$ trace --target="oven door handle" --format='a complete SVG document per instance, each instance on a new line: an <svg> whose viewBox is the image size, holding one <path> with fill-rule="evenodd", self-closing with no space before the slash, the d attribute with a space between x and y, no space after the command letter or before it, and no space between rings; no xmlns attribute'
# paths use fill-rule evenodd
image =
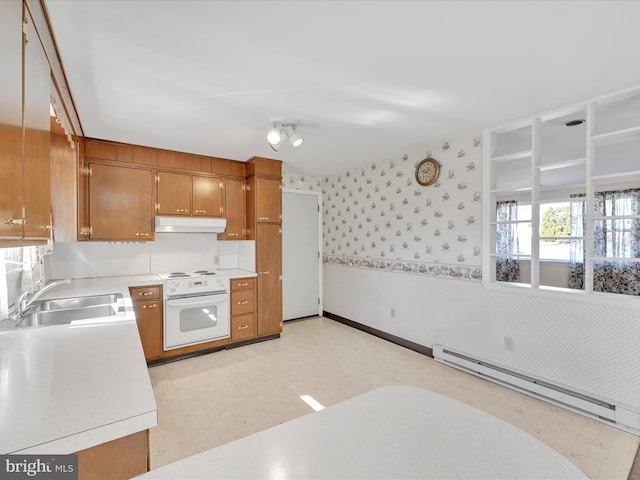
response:
<svg viewBox="0 0 640 480"><path fill-rule="evenodd" d="M228 295L212 295L214 296L193 297L186 299L170 299L166 300L166 305L170 307L205 307L214 304L222 303L228 299Z"/></svg>

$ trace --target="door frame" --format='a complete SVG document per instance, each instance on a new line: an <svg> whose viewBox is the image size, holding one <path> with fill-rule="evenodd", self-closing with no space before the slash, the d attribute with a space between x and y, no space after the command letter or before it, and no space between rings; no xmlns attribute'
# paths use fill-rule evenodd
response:
<svg viewBox="0 0 640 480"><path fill-rule="evenodd" d="M318 207L318 242L317 246L319 255L318 256L318 296L319 300L318 309L318 315L322 317L323 307L323 261L322 238L322 192L302 190L289 188L282 188L282 193L306 195L311 195L317 197ZM285 253L283 249L282 256L284 260ZM285 220L284 215L282 221L284 225Z"/></svg>

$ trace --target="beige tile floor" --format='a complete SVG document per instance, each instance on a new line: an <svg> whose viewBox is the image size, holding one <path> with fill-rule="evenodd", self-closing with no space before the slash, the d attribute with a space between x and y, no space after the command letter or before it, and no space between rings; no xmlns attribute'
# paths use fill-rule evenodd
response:
<svg viewBox="0 0 640 480"><path fill-rule="evenodd" d="M525 430L569 459L593 479L627 479L639 445L638 437L574 413L440 364L425 356L328 319L318 317L285 324L281 338L149 368L158 407L159 423L150 433L151 463L152 469L313 412L299 397L309 394L326 407L378 387L389 385L411 385L431 390L474 406Z"/></svg>

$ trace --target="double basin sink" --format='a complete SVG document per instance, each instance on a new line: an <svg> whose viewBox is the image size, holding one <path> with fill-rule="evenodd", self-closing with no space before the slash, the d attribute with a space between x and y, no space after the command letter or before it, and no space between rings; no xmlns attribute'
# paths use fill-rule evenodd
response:
<svg viewBox="0 0 640 480"><path fill-rule="evenodd" d="M125 313L123 298L122 294L105 294L99 295L46 300L34 302L30 309L23 315L15 326L21 328L68 324L74 321L122 315Z"/></svg>

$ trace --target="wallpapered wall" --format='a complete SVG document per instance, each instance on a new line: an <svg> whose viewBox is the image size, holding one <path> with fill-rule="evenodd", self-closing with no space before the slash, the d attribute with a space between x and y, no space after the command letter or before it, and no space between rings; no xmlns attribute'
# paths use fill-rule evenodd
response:
<svg viewBox="0 0 640 480"><path fill-rule="evenodd" d="M324 262L355 267L476 280L481 280L481 167L482 151L480 137L476 136L445 143L436 148L407 154L398 158L371 164L322 179L283 174L283 187L323 191L323 246ZM440 163L440 176L436 183L428 187L420 186L415 179L415 165L429 155Z"/></svg>

